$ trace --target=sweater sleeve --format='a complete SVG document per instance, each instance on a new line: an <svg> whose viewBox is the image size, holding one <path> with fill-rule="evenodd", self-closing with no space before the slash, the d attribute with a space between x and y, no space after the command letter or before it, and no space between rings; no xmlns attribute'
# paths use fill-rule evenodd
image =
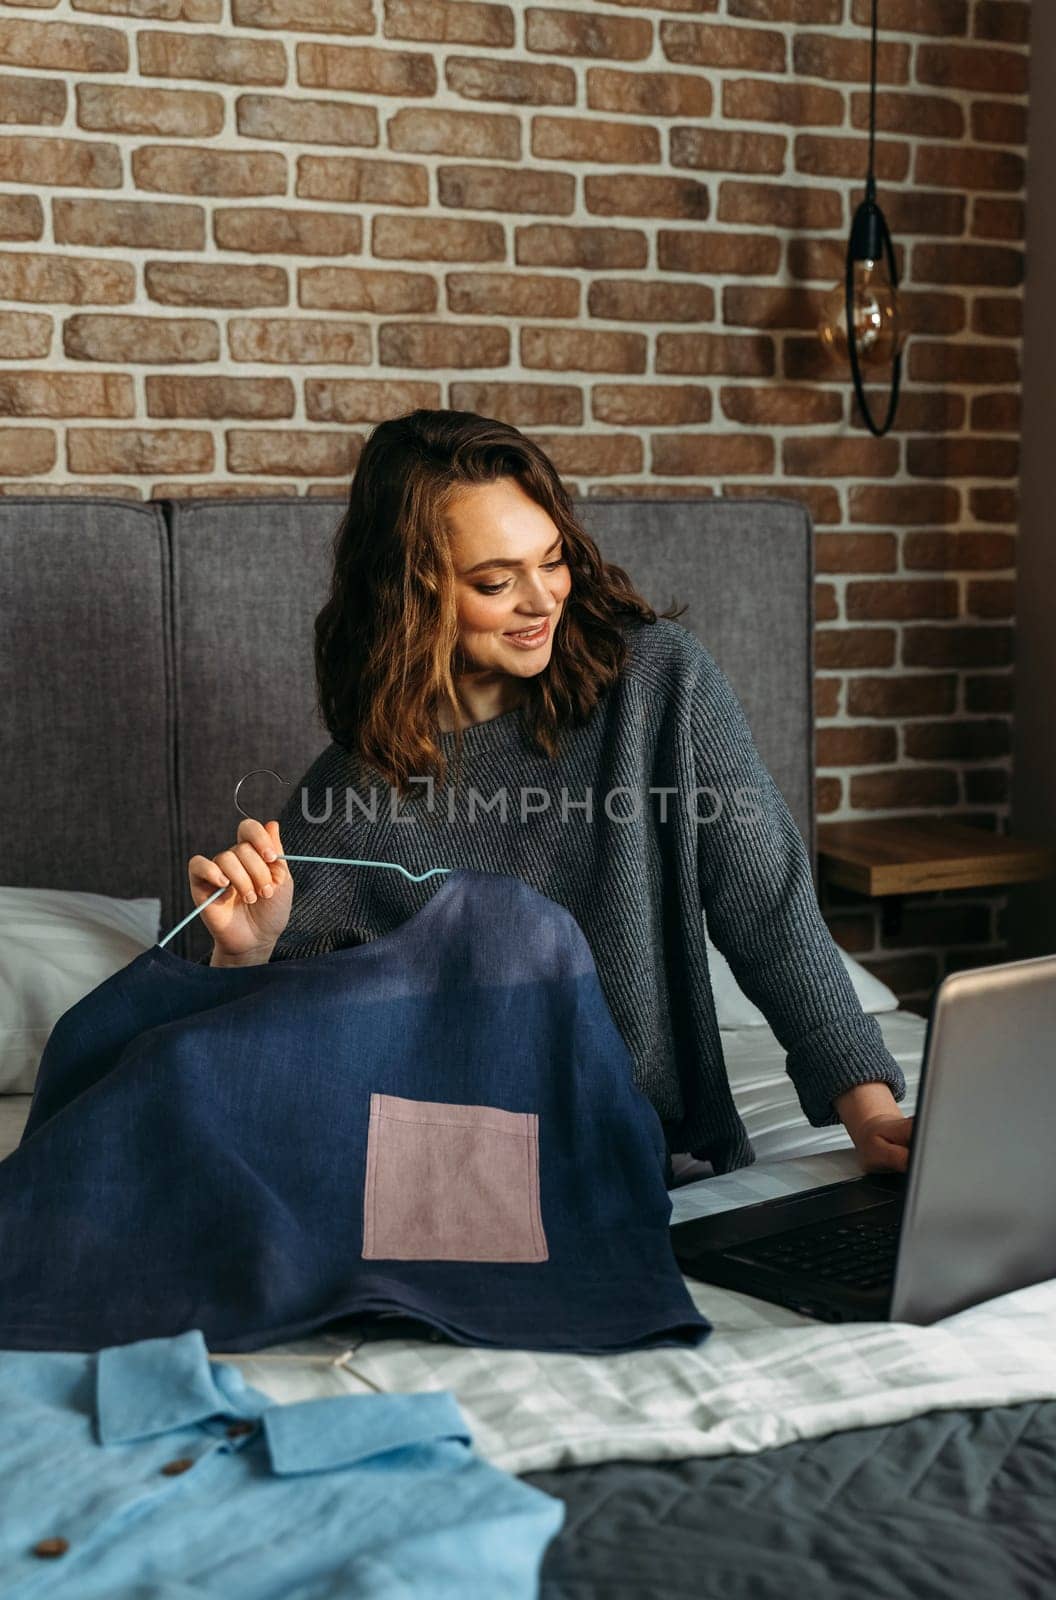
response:
<svg viewBox="0 0 1056 1600"><path fill-rule="evenodd" d="M696 781L703 791L689 801L697 818L697 857L701 900L711 939L726 958L739 986L764 1015L786 1054L786 1067L808 1122L816 1128L840 1123L832 1099L851 1087L871 1081L888 1083L897 1101L907 1092L903 1073L885 1045L876 1017L864 1012L819 907L806 848L779 788L761 759L744 712L727 678L704 649L692 686L690 723Z"/></svg>

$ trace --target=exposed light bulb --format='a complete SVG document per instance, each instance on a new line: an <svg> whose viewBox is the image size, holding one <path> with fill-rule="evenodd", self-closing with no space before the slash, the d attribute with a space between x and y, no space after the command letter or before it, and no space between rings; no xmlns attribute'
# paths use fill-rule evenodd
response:
<svg viewBox="0 0 1056 1600"><path fill-rule="evenodd" d="M904 334L896 291L891 284L885 259L866 258L853 261L853 286L852 317L856 351L859 363L863 368L888 367L902 346ZM839 361L846 362L849 358L846 312L846 283L842 280L823 297L818 333L824 347Z"/></svg>

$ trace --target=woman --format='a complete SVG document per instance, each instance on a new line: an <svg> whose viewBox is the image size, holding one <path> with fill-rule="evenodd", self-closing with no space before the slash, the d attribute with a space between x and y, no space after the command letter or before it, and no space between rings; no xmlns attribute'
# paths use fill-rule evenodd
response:
<svg viewBox="0 0 1056 1600"><path fill-rule="evenodd" d="M275 822L242 821L234 847L188 863L196 905L225 883L230 890L201 913L214 941L212 965L250 964L320 953L385 935L416 912L442 880L414 882L391 870L298 863L297 888L281 853L398 862L412 872L459 866L518 877L571 911L589 941L606 999L635 1062L636 1082L657 1109L670 1152L689 1152L717 1173L750 1163L754 1155L726 1077L708 971L704 926L786 1050L788 1070L811 1125L845 1124L864 1170L905 1169L912 1121L897 1108L906 1085L873 1016L864 1014L819 909L801 836L757 751L737 697L707 650L670 614L656 614L576 523L570 498L547 456L514 427L467 412L422 409L376 426L363 449L335 541L332 591L314 626L320 711L331 738Z"/></svg>

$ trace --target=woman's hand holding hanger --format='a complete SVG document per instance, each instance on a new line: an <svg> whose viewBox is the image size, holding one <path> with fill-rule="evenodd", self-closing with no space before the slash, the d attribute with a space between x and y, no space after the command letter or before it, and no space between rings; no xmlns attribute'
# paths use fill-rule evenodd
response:
<svg viewBox="0 0 1056 1600"><path fill-rule="evenodd" d="M238 826L236 844L211 858L195 854L188 864L190 889L195 905L200 905L226 883L227 891L201 912L201 920L214 940L211 966L266 964L289 920L295 884L287 863L276 859L283 851L277 820L264 824L253 818L244 818Z"/></svg>

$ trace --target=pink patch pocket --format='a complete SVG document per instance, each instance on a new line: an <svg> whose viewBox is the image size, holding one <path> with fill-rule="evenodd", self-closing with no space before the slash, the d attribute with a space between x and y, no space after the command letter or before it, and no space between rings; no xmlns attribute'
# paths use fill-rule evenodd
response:
<svg viewBox="0 0 1056 1600"><path fill-rule="evenodd" d="M367 1144L362 1257L368 1259L539 1262L549 1259L540 1213L538 1114L509 1112L495 1107L423 1101L372 1093Z"/></svg>

